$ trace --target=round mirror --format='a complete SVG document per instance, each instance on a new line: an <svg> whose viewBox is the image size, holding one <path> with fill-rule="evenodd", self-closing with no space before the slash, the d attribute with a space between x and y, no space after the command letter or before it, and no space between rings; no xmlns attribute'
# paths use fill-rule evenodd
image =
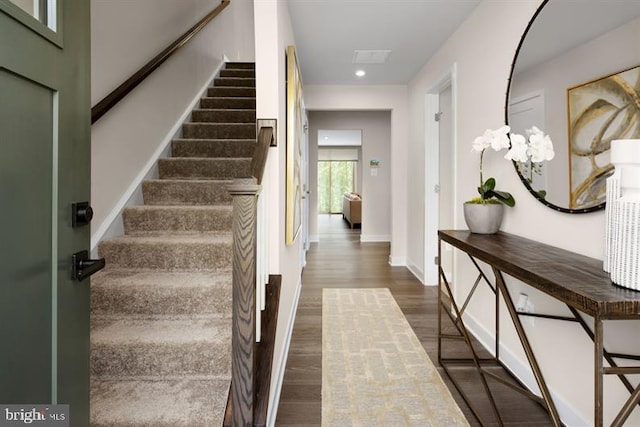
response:
<svg viewBox="0 0 640 427"><path fill-rule="evenodd" d="M640 0L620 0L613 2L601 0L583 0L579 1L547 0L540 7L529 24L519 44L512 66L506 105L506 120L513 132L527 136L527 130L535 126L550 136L554 144L555 156L551 161L540 163L514 163L522 182L537 199L546 205L562 212L577 213L590 212L604 207L606 185L604 180L614 172L609 159L610 141L616 139L640 139L640 50L637 46L640 35Z"/></svg>

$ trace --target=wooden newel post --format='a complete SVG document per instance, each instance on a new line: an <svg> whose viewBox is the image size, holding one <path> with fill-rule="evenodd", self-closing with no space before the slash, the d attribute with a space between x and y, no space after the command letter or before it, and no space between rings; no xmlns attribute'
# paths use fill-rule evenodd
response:
<svg viewBox="0 0 640 427"><path fill-rule="evenodd" d="M254 401L255 395L254 362L255 335L256 321L255 317L256 297L255 292L256 256L257 197L261 189L255 178L235 179L228 189L232 197L233 211L233 282L232 341L232 383L231 388L232 410L232 426L237 427L253 426Z"/></svg>

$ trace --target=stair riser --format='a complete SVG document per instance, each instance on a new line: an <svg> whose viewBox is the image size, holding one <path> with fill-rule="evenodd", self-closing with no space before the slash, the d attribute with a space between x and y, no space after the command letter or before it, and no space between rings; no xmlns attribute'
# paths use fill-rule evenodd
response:
<svg viewBox="0 0 640 427"><path fill-rule="evenodd" d="M99 254L106 259L107 269L138 269L176 271L213 271L227 268L231 265L232 255L231 241L227 244L217 243L203 243L199 242L191 243L140 242L136 241L127 242L113 241L105 241L100 245Z"/></svg>
<svg viewBox="0 0 640 427"><path fill-rule="evenodd" d="M209 110L194 110L192 113L192 122L207 122L230 123L250 123L255 124L256 120L256 114L255 110L217 110L213 111Z"/></svg>
<svg viewBox="0 0 640 427"><path fill-rule="evenodd" d="M225 69L244 69L255 70L255 65L254 63L244 62L229 62L225 64Z"/></svg>
<svg viewBox="0 0 640 427"><path fill-rule="evenodd" d="M172 178L206 178L229 179L251 176L250 168L251 160L249 159L160 159L158 163L159 169L159 175L161 179Z"/></svg>
<svg viewBox="0 0 640 427"><path fill-rule="evenodd" d="M117 285L109 286L108 282L103 286L92 286L91 299L91 308L93 316L110 315L133 315L142 317L149 316L167 315L172 316L197 314L227 316L231 316L231 281L225 286L185 286L184 288L174 287L162 287L151 285Z"/></svg>
<svg viewBox="0 0 640 427"><path fill-rule="evenodd" d="M124 209L123 216L125 234L130 235L156 234L162 232L167 232L173 234L186 233L184 234L213 232L218 231L229 231L231 228L231 219L232 217L230 209L221 210L190 210L180 209L172 210L168 209L156 210L137 210L133 208Z"/></svg>
<svg viewBox="0 0 640 427"><path fill-rule="evenodd" d="M99 377L104 376L111 377L150 376L169 375L173 376L188 375L227 375L231 368L229 355L231 351L230 338L227 342L204 343L200 342L171 344L167 343L145 343L113 346L105 345L93 345L91 352L91 375Z"/></svg>
<svg viewBox="0 0 640 427"><path fill-rule="evenodd" d="M172 142L172 155L174 158L179 157L201 157L205 158L218 157L252 157L256 144L256 140L208 140L186 139L177 139Z"/></svg>
<svg viewBox="0 0 640 427"><path fill-rule="evenodd" d="M201 109L247 109L256 110L256 103L255 98L248 97L246 98L220 97L206 97L201 99L200 104Z"/></svg>
<svg viewBox="0 0 640 427"><path fill-rule="evenodd" d="M246 87L255 88L255 78L249 78L227 77L223 77L214 79L214 86L219 87Z"/></svg>
<svg viewBox="0 0 640 427"><path fill-rule="evenodd" d="M251 70L247 69L246 70L240 69L225 69L220 71L220 77L228 77L251 78L255 78L255 70Z"/></svg>
<svg viewBox="0 0 640 427"><path fill-rule="evenodd" d="M183 125L183 137L186 138L211 139L256 139L256 128L255 124L223 124L201 123L187 123Z"/></svg>
<svg viewBox="0 0 640 427"><path fill-rule="evenodd" d="M256 98L256 92L255 88L237 87L210 87L207 91L208 97L229 97L252 98Z"/></svg>
<svg viewBox="0 0 640 427"><path fill-rule="evenodd" d="M208 205L231 204L231 197L226 189L229 183L221 182L194 182L166 181L159 180L155 181L147 181L143 182L143 198L146 205L166 205L170 206L181 205Z"/></svg>

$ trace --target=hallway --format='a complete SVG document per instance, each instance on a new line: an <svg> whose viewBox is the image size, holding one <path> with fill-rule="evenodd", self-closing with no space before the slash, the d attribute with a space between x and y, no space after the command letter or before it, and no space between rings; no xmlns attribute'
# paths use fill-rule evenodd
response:
<svg viewBox="0 0 640 427"><path fill-rule="evenodd" d="M433 362L437 359L437 320L436 287L424 287L405 267L392 267L388 265L389 243L360 243L360 229L351 229L340 215L321 215L319 219L320 243L313 243L307 255L307 264L303 272L302 289L295 322L282 389L276 427L309 426L321 426L322 342L322 289L326 287L339 288L369 288L388 287ZM548 421L548 416L540 406L498 384L493 388L504 412L503 419L508 426L538 426L553 425ZM464 383L482 415L486 420L492 420L491 408L482 394L482 389L476 375L460 373L460 381ZM471 425L479 425L442 370L438 369ZM509 419L520 419L521 421L508 423Z"/></svg>

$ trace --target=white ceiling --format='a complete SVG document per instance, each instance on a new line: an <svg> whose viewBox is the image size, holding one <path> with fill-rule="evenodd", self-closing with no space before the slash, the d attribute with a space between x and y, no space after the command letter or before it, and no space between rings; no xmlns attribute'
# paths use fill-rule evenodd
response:
<svg viewBox="0 0 640 427"><path fill-rule="evenodd" d="M481 0L288 0L288 6L292 23L303 83L307 85L382 85L407 84L410 80L471 13ZM355 50L391 50L387 62L383 64L353 64ZM358 69L366 70L366 76L359 78L353 74Z"/></svg>
<svg viewBox="0 0 640 427"><path fill-rule="evenodd" d="M378 85L407 84L421 68L473 11L481 0L289 0L288 3L304 85ZM518 58L518 69L523 70L557 55L639 16L640 0L550 0L536 22L545 21L533 27L544 26L544 31L538 28L527 35L527 42ZM391 51L385 64L353 64L354 54L358 50ZM366 76L359 78L353 74L358 69L366 70Z"/></svg>

